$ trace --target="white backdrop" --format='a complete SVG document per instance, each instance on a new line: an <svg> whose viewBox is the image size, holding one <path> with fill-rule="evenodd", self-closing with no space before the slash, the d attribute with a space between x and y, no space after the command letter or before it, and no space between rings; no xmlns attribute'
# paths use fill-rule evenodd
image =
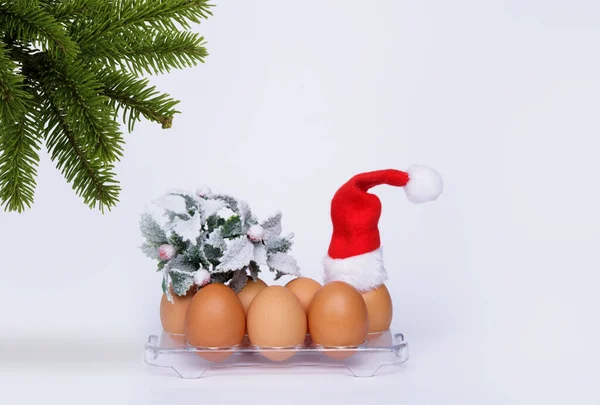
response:
<svg viewBox="0 0 600 405"><path fill-rule="evenodd" d="M460 403L600 403L597 365L600 360L598 317L600 199L597 190L600 95L600 3L592 0L422 1L327 1L273 2L217 2L213 17L197 29L206 36L210 55L204 65L151 80L182 102L172 130L166 131L151 123L139 124L127 138L126 154L118 168L123 190L119 206L106 215L85 208L44 155L34 208L23 215L0 214L1 267L0 272L0 386L9 399L35 402L57 396L65 403L80 399L126 403L202 400L245 400L257 394L261 402L308 401L310 387L324 403L345 398L347 403L382 400L419 404ZM412 163L430 164L445 176L445 192L435 204L410 205L401 189L381 186L373 191L383 200L381 231L395 309L394 326L405 333L411 348L411 359L400 371L372 379L353 379L344 375L235 375L202 381L183 381L140 365L143 344L148 333L159 324L160 277L153 272L154 264L139 252L138 216L146 204L169 188L194 188L201 183L246 199L261 218L279 208L284 212L284 230L296 232L294 252L305 275L318 279L330 236L329 201L336 189L356 172L387 168L405 168Z"/></svg>

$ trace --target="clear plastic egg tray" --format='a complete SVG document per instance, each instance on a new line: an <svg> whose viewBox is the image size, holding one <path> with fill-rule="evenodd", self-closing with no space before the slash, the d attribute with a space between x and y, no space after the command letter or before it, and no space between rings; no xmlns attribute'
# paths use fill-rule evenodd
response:
<svg viewBox="0 0 600 405"><path fill-rule="evenodd" d="M312 367L336 367L350 372L350 375L357 377L373 377L383 369L387 370L408 361L408 345L401 333L396 333L392 330L370 335L362 345L349 347L329 347L313 344L308 334L304 344L291 347L259 347L251 344L246 337L242 344L230 347L214 348L192 346L187 343L184 335L172 335L159 329L150 335L145 348L145 361L148 365L170 368L183 378L200 378L209 375L208 370L223 369L261 368Z"/></svg>

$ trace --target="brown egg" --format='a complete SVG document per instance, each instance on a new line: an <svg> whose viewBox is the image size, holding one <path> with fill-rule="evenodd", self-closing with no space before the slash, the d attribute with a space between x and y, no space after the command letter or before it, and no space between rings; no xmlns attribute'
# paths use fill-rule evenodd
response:
<svg viewBox="0 0 600 405"><path fill-rule="evenodd" d="M361 293L364 299L367 307L369 318L369 333L376 333L385 331L389 329L392 321L393 311L393 307L391 297L387 288L383 283L382 285L372 290Z"/></svg>
<svg viewBox="0 0 600 405"><path fill-rule="evenodd" d="M249 276L247 283L244 287L238 294L238 296L243 306L245 313L247 314L250 305L252 301L258 293L268 286L263 280L259 279L255 281Z"/></svg>
<svg viewBox="0 0 600 405"><path fill-rule="evenodd" d="M311 301L313 297L317 290L321 288L321 284L314 280L310 278L304 277L299 277L288 282L285 287L291 290L298 298L303 306L306 313L308 313L308 309Z"/></svg>
<svg viewBox="0 0 600 405"><path fill-rule="evenodd" d="M179 296L172 291L170 291L173 298L173 303L169 302L165 294L162 295L160 306L160 318L162 327L164 331L170 334L169 339L178 342L185 342L185 320L187 309L196 291L196 287L194 285L185 296Z"/></svg>
<svg viewBox="0 0 600 405"><path fill-rule="evenodd" d="M245 315L243 307L236 293L226 285L215 283L201 288L194 296L188 308L185 325L186 337L189 344L193 346L212 347L226 347L239 344L243 341L245 326ZM219 361L230 356L231 352L216 352L214 353L197 353L203 358L213 361Z"/></svg>
<svg viewBox="0 0 600 405"><path fill-rule="evenodd" d="M326 346L356 346L364 343L367 337L369 320L366 304L359 291L348 283L335 281L322 286L313 297L308 314L308 322L312 340L316 344ZM336 358L344 358L352 355L354 351L325 351L327 355Z"/></svg>
<svg viewBox="0 0 600 405"><path fill-rule="evenodd" d="M259 346L274 347L284 347L300 345L305 341L307 328L307 319L302 305L296 296L289 290L281 286L271 286L262 290L253 300L248 311L247 324L249 338L252 344ZM295 352L291 350L283 352L272 352L265 350L262 355L274 361L281 361L293 356Z"/></svg>

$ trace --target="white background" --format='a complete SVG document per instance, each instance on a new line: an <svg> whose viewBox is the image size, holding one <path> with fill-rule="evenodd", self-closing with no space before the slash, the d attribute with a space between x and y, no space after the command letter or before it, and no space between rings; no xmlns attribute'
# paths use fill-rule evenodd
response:
<svg viewBox="0 0 600 405"><path fill-rule="evenodd" d="M158 86L182 101L173 129L165 131L150 123L139 124L127 138L126 154L117 168L123 188L120 205L105 216L85 208L44 155L34 208L22 215L0 213L0 328L0 389L3 403L190 403L326 403L495 404L600 404L599 299L600 278L598 196L600 108L600 3L592 0L434 1L302 1L217 2L213 17L197 29L207 38L210 55L203 66L152 79ZM404 332L411 345L411 360L401 369L373 379L354 379L343 374L313 370L314 375L237 373L189 382L142 366L142 347L148 333L159 324L160 276L153 272L154 264L139 253L138 217L146 204L169 188L194 188L201 183L246 199L261 218L279 208L284 212L284 230L297 233L294 252L305 275L319 279L330 235L329 200L337 188L353 174L373 169L404 168L413 163L430 164L445 176L445 193L437 202L418 206L408 203L402 189L377 187L384 211L380 226L395 307L394 327Z"/></svg>

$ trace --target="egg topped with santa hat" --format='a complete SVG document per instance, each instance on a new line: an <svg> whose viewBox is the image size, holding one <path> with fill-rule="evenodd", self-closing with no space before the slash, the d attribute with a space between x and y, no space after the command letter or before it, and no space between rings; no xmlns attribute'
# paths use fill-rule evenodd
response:
<svg viewBox="0 0 600 405"><path fill-rule="evenodd" d="M388 290L384 283L389 278L384 265L378 223L381 215L382 205L378 197L368 192L374 186L385 184L398 187L403 187L410 202L419 203L435 200L443 190L442 178L438 172L426 166L413 166L406 171L392 169L373 171L356 175L338 189L331 202L331 216L333 227L333 232L327 256L324 261L324 279L326 283L334 281L343 281L352 285L361 292L366 303L369 320L369 334L388 330L392 321L393 310L392 301Z"/></svg>

